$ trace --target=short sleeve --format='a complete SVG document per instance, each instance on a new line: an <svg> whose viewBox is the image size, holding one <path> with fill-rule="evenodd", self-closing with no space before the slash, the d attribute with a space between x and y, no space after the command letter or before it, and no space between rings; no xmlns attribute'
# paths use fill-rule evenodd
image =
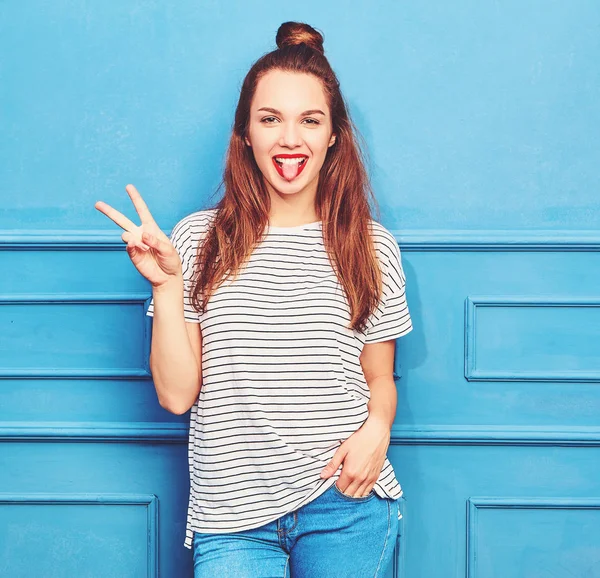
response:
<svg viewBox="0 0 600 578"><path fill-rule="evenodd" d="M182 261L184 318L186 322L196 323L200 323L201 319L201 315L192 307L191 300L192 282L194 274L194 263L196 258L199 235L192 216L187 216L179 221L173 228L169 239L177 251ZM151 299L146 315L152 317L154 314L154 298Z"/></svg>
<svg viewBox="0 0 600 578"><path fill-rule="evenodd" d="M374 343L394 339L409 333L412 329L412 324L405 293L406 283L401 261L401 254L398 244L392 234L385 229L376 234L380 241L376 241L377 250L382 266L382 276L383 292L378 306L367 322L365 343Z"/></svg>

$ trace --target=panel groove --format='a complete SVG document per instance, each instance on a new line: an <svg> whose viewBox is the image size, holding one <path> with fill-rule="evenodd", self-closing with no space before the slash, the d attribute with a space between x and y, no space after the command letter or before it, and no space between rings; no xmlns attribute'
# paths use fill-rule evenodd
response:
<svg viewBox="0 0 600 578"><path fill-rule="evenodd" d="M559 307L600 309L600 297L596 296L583 297L563 296L542 297L538 296L504 296L468 296L465 301L465 353L464 364L465 378L469 381L530 381L553 382L600 382L600 370L543 370L505 370L489 369L478 367L476 341L477 343L477 312L483 308L514 308L525 307L534 308L538 307L543 308Z"/></svg>
<svg viewBox="0 0 600 578"><path fill-rule="evenodd" d="M141 379L146 380L152 377L149 368L150 343L151 339L151 320L145 315L150 301L151 296L145 293L64 293L46 294L0 294L0 308L7 304L20 306L37 305L62 305L77 304L92 305L96 304L109 305L142 305L144 314L140 322L141 326L142 352L143 367L137 368L94 368L84 367L80 368L24 367L8 367L0 366L0 379Z"/></svg>
<svg viewBox="0 0 600 578"><path fill-rule="evenodd" d="M477 552L476 547L478 534L478 514L480 510L487 509L535 509L600 510L600 497L583 498L557 497L550 498L546 497L471 497L467 499L466 548L466 556L467 578L477 578Z"/></svg>
<svg viewBox="0 0 600 578"><path fill-rule="evenodd" d="M84 493L26 493L20 494L0 493L0 506L5 505L101 505L122 505L145 506L147 511L147 578L158 578L158 497L153 494L103 493L98 494Z"/></svg>

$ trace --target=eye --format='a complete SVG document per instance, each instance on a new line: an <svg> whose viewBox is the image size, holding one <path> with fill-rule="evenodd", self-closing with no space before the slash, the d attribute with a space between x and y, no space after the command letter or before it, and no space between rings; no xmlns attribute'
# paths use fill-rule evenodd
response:
<svg viewBox="0 0 600 578"><path fill-rule="evenodd" d="M272 116L270 116L262 119L261 118L261 123L268 124L272 124L271 120L276 120L276 117ZM308 118L304 120L310 124L317 125L321 124L320 123L317 119Z"/></svg>

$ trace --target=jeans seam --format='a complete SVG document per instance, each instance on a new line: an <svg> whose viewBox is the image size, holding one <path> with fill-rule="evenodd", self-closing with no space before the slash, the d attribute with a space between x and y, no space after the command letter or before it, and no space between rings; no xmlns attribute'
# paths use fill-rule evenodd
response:
<svg viewBox="0 0 600 578"><path fill-rule="evenodd" d="M380 558L373 578L377 578L382 561L385 553L389 538L390 532L391 520L391 516L390 505L388 500L386 500L387 505L388 509L388 526L385 539L384 544Z"/></svg>
<svg viewBox="0 0 600 578"><path fill-rule="evenodd" d="M290 559L289 554L287 558L286 557L286 562L284 568L284 573L283 578L287 578L287 570L289 565L289 561Z"/></svg>

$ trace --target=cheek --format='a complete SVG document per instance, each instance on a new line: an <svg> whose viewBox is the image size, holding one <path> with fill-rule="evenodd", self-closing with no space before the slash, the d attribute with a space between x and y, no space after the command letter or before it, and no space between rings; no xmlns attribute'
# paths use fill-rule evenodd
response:
<svg viewBox="0 0 600 578"><path fill-rule="evenodd" d="M320 143L311 148L312 154L312 171L319 171L324 163L328 150L327 146L322 143Z"/></svg>
<svg viewBox="0 0 600 578"><path fill-rule="evenodd" d="M260 127L254 126L251 124L248 131L248 138L252 145L253 150L257 152L264 150L265 146L266 136L262 130L260 130Z"/></svg>
<svg viewBox="0 0 600 578"><path fill-rule="evenodd" d="M268 171L271 166L272 161L271 156L268 151L262 150L264 151L255 151L255 158L258 165L263 173Z"/></svg>
<svg viewBox="0 0 600 578"><path fill-rule="evenodd" d="M257 164L261 166L269 160L267 157L268 156L264 146L257 140L251 140L252 146L252 153Z"/></svg>
<svg viewBox="0 0 600 578"><path fill-rule="evenodd" d="M328 150L328 145L330 137L326 134L321 134L317 135L314 135L314 138L307 138L305 141L307 146L311 149L312 153L316 156L325 156Z"/></svg>
<svg viewBox="0 0 600 578"><path fill-rule="evenodd" d="M273 143L269 140L263 137L256 137L253 139L251 139L253 152L257 160L258 161L270 155L270 151L273 150Z"/></svg>

